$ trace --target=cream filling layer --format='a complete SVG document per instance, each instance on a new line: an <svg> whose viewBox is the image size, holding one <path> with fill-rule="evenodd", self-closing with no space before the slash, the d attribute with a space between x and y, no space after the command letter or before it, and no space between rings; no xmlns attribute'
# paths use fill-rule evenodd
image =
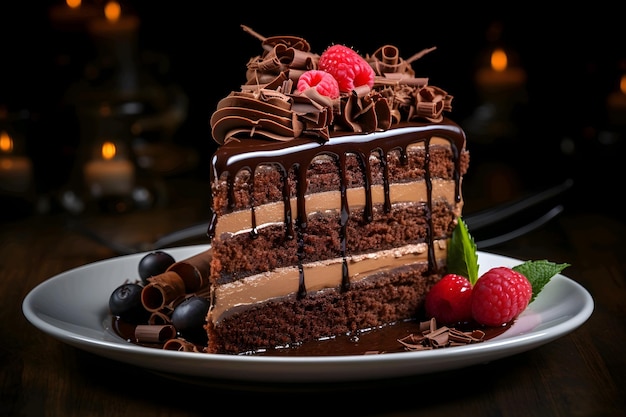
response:
<svg viewBox="0 0 626 417"><path fill-rule="evenodd" d="M274 271L247 277L241 280L216 287L213 293L213 303L207 319L217 323L231 312L273 299L297 294L299 286L299 270L297 266L278 269ZM426 243L408 245L393 249L347 257L349 278L350 282L354 283L367 278L373 274L403 266L428 262L428 248ZM328 260L302 265L307 293L332 288L340 288L342 280L342 257ZM434 242L435 257L438 263L447 258L447 240L438 240Z"/></svg>
<svg viewBox="0 0 626 417"><path fill-rule="evenodd" d="M428 196L425 180L403 183L394 183L390 185L390 199L392 204L407 202L426 202ZM216 226L216 236L220 236L224 233L232 234L248 232L253 228L251 210L242 210L226 214L220 217ZM338 210L341 206L341 195L339 191L328 191L304 196L308 215L331 210ZM282 202L274 202L254 208L257 225L258 229L284 221L284 210ZM431 181L433 202L444 200L452 204L455 200L455 180L447 180L435 179ZM363 187L347 189L347 197L349 208L364 208L366 195ZM385 200L384 189L382 184L371 186L373 204L383 204ZM293 197L290 201L292 213L297 213L297 199ZM456 204L456 214L460 216L461 204Z"/></svg>

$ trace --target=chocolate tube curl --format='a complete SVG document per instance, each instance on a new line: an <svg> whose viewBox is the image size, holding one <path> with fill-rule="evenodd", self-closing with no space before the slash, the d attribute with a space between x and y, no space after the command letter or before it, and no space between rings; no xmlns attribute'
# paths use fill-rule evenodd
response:
<svg viewBox="0 0 626 417"><path fill-rule="evenodd" d="M412 73L412 68L400 57L398 48L392 45L384 45L377 50L370 56L366 56L366 60L370 65L377 75L382 75L386 73L401 73L408 72Z"/></svg>
<svg viewBox="0 0 626 417"><path fill-rule="evenodd" d="M149 278L149 283L143 289L141 295L141 300L145 309L151 312L159 311L165 308L169 305L173 305L176 300L181 299L185 296L185 283L177 272L169 271Z"/></svg>
<svg viewBox="0 0 626 417"><path fill-rule="evenodd" d="M182 280L184 284L184 290L187 294L200 292L204 288L208 287L209 283L210 265L212 258L212 252L208 250L181 261L172 264L167 270L167 272L176 273Z"/></svg>
<svg viewBox="0 0 626 417"><path fill-rule="evenodd" d="M172 325L137 325L135 329L135 338L137 342L152 343L160 343L164 342L169 339L176 337L176 328Z"/></svg>

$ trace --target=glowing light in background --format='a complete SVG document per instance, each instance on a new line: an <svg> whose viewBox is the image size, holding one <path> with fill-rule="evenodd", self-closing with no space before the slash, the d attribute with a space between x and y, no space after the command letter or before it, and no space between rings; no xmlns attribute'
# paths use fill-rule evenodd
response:
<svg viewBox="0 0 626 417"><path fill-rule="evenodd" d="M105 6L104 13L107 20L111 22L115 22L119 20L121 13L121 7L119 3L115 1L109 1Z"/></svg>
<svg viewBox="0 0 626 417"><path fill-rule="evenodd" d="M503 49L497 48L492 52L491 59L491 67L496 71L501 72L507 69L508 63L508 59L507 55Z"/></svg>
<svg viewBox="0 0 626 417"><path fill-rule="evenodd" d="M3 153L10 153L13 151L14 143L13 145L13 140L10 136L6 131L2 131L0 134L0 151Z"/></svg>
<svg viewBox="0 0 626 417"><path fill-rule="evenodd" d="M115 157L117 152L115 144L112 142L108 142L108 141L103 143L102 147L101 152L103 159L107 160L111 160Z"/></svg>

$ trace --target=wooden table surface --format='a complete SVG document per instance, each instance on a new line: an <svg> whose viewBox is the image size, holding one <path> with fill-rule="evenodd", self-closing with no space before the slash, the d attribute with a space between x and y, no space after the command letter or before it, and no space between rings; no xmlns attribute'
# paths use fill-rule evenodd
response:
<svg viewBox="0 0 626 417"><path fill-rule="evenodd" d="M567 335L537 348L509 357L457 370L384 381L367 381L349 384L277 386L273 385L177 381L134 366L103 358L64 344L31 325L22 314L22 300L35 286L53 276L69 269L116 256L111 250L67 226L68 217L65 213L35 214L3 223L0 230L0 320L2 339L0 350L0 416L205 416L219 412L255 415L259 413L347 415L513 416L624 416L626 387L626 274L626 228L621 214L598 211L583 199L589 190L584 189L567 199L563 213L539 229L509 242L492 247L487 251L521 259L545 259L572 264L563 273L586 288L594 298L595 308L587 322ZM163 234L206 219L205 194L191 192L186 197L175 196L166 207L120 214L87 214L81 219L85 224L109 238L131 245L154 240ZM607 195L607 204L614 204L617 195Z"/></svg>

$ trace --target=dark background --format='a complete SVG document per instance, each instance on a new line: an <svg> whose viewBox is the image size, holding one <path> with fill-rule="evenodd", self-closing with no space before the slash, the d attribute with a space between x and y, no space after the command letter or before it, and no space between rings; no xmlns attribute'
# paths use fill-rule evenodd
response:
<svg viewBox="0 0 626 417"><path fill-rule="evenodd" d="M514 170L508 186L521 181L521 187L534 188L573 177L594 193L604 192L604 184L623 179L621 164L624 147L620 127L611 126L606 117L606 97L618 88L619 76L626 71L626 30L619 13L595 3L580 9L546 11L520 3L504 7L462 6L458 10L450 4L378 4L368 10L365 5L332 8L308 4L303 12L275 2L253 7L227 1L212 11L212 4L193 2L122 1L123 11L136 14L141 21L136 44L145 70L154 74L157 83L179 86L189 100L186 118L172 136L176 144L196 150L200 163L180 174L208 178L207 161L214 147L207 122L219 99L243 83L247 59L260 53L260 42L239 28L243 23L265 36L289 34L304 37L319 54L331 43L343 43L366 55L384 44L396 45L405 59L424 48L438 48L413 64L417 76L429 77L430 84L439 86L455 97L450 117L465 127L481 103L473 77L483 54L492 43L496 27L496 41L515 53L527 74L526 99L510 114L517 131L509 137L476 140L481 135L468 131L468 145L472 153L474 182L482 181L491 174L477 170L494 162ZM93 38L83 32L68 32L54 28L49 17L51 6L63 3L2 2L0 31L2 51L0 70L0 106L27 119L27 149L35 163L38 189L44 193L53 193L67 182L79 137L75 115L65 102L68 89L84 75L85 67L98 58Z"/></svg>

